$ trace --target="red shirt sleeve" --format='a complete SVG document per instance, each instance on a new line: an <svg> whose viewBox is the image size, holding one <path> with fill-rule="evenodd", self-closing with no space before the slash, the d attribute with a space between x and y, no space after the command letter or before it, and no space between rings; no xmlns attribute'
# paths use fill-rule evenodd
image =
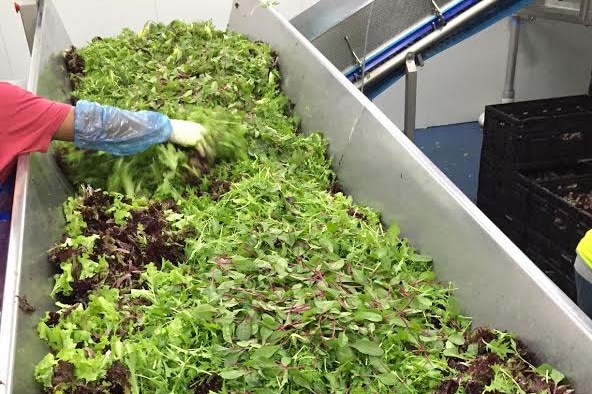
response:
<svg viewBox="0 0 592 394"><path fill-rule="evenodd" d="M72 107L71 105L59 103L39 97L20 87L0 81L0 182L4 179L8 170L12 167L19 154L38 151L46 152L53 136L65 119Z"/></svg>

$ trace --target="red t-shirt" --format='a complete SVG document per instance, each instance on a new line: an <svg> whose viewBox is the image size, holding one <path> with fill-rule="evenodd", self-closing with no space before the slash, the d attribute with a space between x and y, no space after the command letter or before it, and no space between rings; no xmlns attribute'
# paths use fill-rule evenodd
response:
<svg viewBox="0 0 592 394"><path fill-rule="evenodd" d="M0 82L0 183L4 180L14 165L18 156L23 153L36 152L46 152L53 136L65 119L72 107L69 105L51 101L37 96L24 89L6 82Z"/></svg>

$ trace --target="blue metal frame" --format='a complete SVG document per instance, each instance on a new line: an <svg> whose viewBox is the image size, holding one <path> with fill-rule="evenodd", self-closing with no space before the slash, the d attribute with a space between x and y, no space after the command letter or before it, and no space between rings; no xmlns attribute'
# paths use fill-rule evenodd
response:
<svg viewBox="0 0 592 394"><path fill-rule="evenodd" d="M534 0L518 0L511 5L501 9L495 8L484 14L482 18L469 25L460 33L448 37L440 43L431 48L427 51L422 53L423 60L427 60L466 39L498 22L500 20L514 14ZM367 97L373 100L405 75L404 67L401 67L379 84L370 90L364 91Z"/></svg>
<svg viewBox="0 0 592 394"><path fill-rule="evenodd" d="M438 18L433 15L421 22L412 30L405 35L366 59L365 72L370 72L385 61L399 53L403 50L435 30L437 28ZM481 0L460 0L450 4L442 11L442 15L445 21L448 22L464 11L480 1ZM360 78L362 74L362 70L360 66L356 66L346 72L346 76L353 82Z"/></svg>
<svg viewBox="0 0 592 394"><path fill-rule="evenodd" d="M426 60L483 30L502 19L515 13L534 0L508 0L484 14L476 21L459 33L448 37L438 44L421 54L424 60ZM395 56L416 42L433 32L436 27L437 18L433 16L420 24L418 27L366 60L365 74L371 72L386 61ZM365 93L370 99L374 99L399 79L405 74L404 67L401 67L388 76L384 81ZM442 14L446 23L450 21L480 1L481 0L463 0L449 6ZM358 66L344 74L353 82L361 78L362 74L362 68Z"/></svg>

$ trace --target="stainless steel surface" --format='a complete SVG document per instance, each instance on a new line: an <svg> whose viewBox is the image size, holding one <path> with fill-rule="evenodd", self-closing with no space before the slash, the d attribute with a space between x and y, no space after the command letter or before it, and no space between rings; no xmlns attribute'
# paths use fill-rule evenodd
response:
<svg viewBox="0 0 592 394"><path fill-rule="evenodd" d="M274 10L263 7L255 0L234 0L238 5L232 12L229 28L270 43L279 54L285 91L296 105L296 112L302 117L304 130L322 130L331 142L330 149L339 176L345 188L358 202L367 204L382 212L386 224L397 220L403 232L421 249L434 257L436 270L441 280L451 281L459 288L457 295L464 312L474 317L476 324L484 324L515 332L546 360L552 363L568 375L582 393L588 392L592 382L589 366L592 362L592 324L562 292L519 250L420 152L418 148L293 27ZM49 221L59 215L57 207L65 195L65 189L48 155L22 157L18 174L19 199L14 209L19 219L14 223L10 260L13 284L8 307L19 317L13 297L21 290L38 289L39 296L45 294L51 283L44 264L46 248L62 230L62 223ZM30 379L34 365L43 355L42 343L36 339L33 325L37 317L20 316L19 322L3 327L2 343L17 343L13 353L0 352L1 393L27 394L37 392L25 382ZM46 12L43 18L39 48L50 48L53 41L58 49L62 38L43 34L48 31L59 32L62 21ZM116 31L121 26L111 20L113 13L106 9L104 13L93 16L103 24L108 24ZM71 41L91 38L95 33L88 31L81 37L68 37ZM40 310L45 309L48 297L34 301ZM11 355L16 355L15 370L7 368ZM59 86L63 76L55 75L55 81L44 86ZM73 2L83 11L86 3ZM36 68L45 69L45 64L36 62Z"/></svg>
<svg viewBox="0 0 592 394"><path fill-rule="evenodd" d="M375 0L320 0L315 4L296 16L291 21L294 27L309 40L313 41L319 36L373 2Z"/></svg>
<svg viewBox="0 0 592 394"><path fill-rule="evenodd" d="M251 15L253 0L239 0L240 7L231 16L231 27L258 39L268 42L279 52L285 82L284 87L302 117L304 130L322 130L329 138L337 172L346 190L356 201L368 204L380 211L387 224L396 219L403 232L420 248L434 257L436 272L442 280L453 282L458 289L457 295L464 312L474 317L476 324L485 324L516 332L545 360L554 364L570 376L580 392L587 393L592 385L592 375L588 372L592 359L592 322L489 220L457 189L383 113L360 92L309 43L302 40L294 41L293 28L269 12L258 9ZM250 23L255 17L258 23Z"/></svg>
<svg viewBox="0 0 592 394"><path fill-rule="evenodd" d="M338 69L344 71L356 65L344 37L348 35L354 52L361 58L375 51L394 38L400 35L423 20L435 14L432 0L416 0L411 2L407 0L388 0L360 1L348 0L341 4L338 0L321 0L319 3L295 18L292 22ZM435 2L441 9L453 0L442 0ZM368 23L370 28L366 37Z"/></svg>
<svg viewBox="0 0 592 394"><path fill-rule="evenodd" d="M570 23L581 24L589 27L592 23L592 0L537 0L531 5L518 13L523 16L534 17L545 19L556 20Z"/></svg>
<svg viewBox="0 0 592 394"><path fill-rule="evenodd" d="M0 393L11 393L14 362L16 355L17 328L19 311L16 297L20 291L21 269L22 265L23 235L22 229L25 223L25 217L28 168L28 159L24 158L19 160L17 168L18 174L15 185L9 246L6 267L2 309L0 324L0 361Z"/></svg>
<svg viewBox="0 0 592 394"><path fill-rule="evenodd" d="M28 0L24 2L19 2L20 6L20 13L26 36L30 52L33 46L36 24L37 12L38 8L37 6L37 2L33 0Z"/></svg>
<svg viewBox="0 0 592 394"><path fill-rule="evenodd" d="M514 85L515 79L520 32L520 17L514 16L509 19L510 27L510 33L507 64L504 89L502 97L502 103L514 102L515 97Z"/></svg>
<svg viewBox="0 0 592 394"><path fill-rule="evenodd" d="M33 367L48 350L44 343L37 336L37 324L45 312L52 309L53 304L48 296L53 286L52 281L54 271L47 261L46 252L61 236L64 222L61 207L69 193L67 185L50 155L35 154L28 157L24 156L19 159L11 235L7 268L7 279L5 287L2 320L0 324L0 375L3 383L0 387L0 393L36 393L40 390L33 377ZM24 297L37 310L31 314L26 314L18 308L19 297Z"/></svg>
<svg viewBox="0 0 592 394"><path fill-rule="evenodd" d="M359 89L363 84L367 90L371 90L373 85L379 81L385 76L391 75L392 73L404 64L407 53L412 52L420 54L446 37L459 31L467 23L477 17L483 12L487 11L491 7L495 5L500 0L483 0L465 12L448 22L445 26L422 39L409 47L406 52L402 52L385 62L370 73L364 78L365 82L361 79L355 82L355 86Z"/></svg>
<svg viewBox="0 0 592 394"><path fill-rule="evenodd" d="M589 26L592 25L592 0L582 0L582 5L580 11L580 18L582 22L585 26Z"/></svg>
<svg viewBox="0 0 592 394"><path fill-rule="evenodd" d="M38 393L39 389L33 378L33 366L48 350L44 344L37 336L36 327L44 311L50 310L53 304L48 296L52 288L51 278L53 274L46 258L46 252L61 236L63 225L63 216L61 212L61 205L69 193L61 174L50 155L35 154L28 156L24 155L19 158L17 169L10 240L7 263L0 329L0 393ZM46 23L38 31L42 34L35 38L30 77L27 89L55 99L57 87L64 78L50 61L52 54L58 52L69 44L68 38L53 7L48 7L45 17L54 23ZM29 316L18 309L18 296L23 296L37 309ZM40 76L51 84L39 84ZM49 41L41 37L52 37Z"/></svg>
<svg viewBox="0 0 592 394"><path fill-rule="evenodd" d="M404 133L411 141L415 141L416 119L417 89L417 67L414 53L407 54L406 64L405 89Z"/></svg>
<svg viewBox="0 0 592 394"><path fill-rule="evenodd" d="M73 44L62 22L59 14L52 1L45 1L38 10L38 15L36 19L36 31L32 53L28 84L27 88L31 91L39 94L56 101L66 101L70 87L69 88L68 78L63 69L63 63L59 62L61 53Z"/></svg>

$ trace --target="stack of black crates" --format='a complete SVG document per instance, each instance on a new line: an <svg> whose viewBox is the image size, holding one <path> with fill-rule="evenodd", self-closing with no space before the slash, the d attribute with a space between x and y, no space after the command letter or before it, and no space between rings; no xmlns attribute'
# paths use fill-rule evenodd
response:
<svg viewBox="0 0 592 394"><path fill-rule="evenodd" d="M478 205L485 214L551 278L569 297L575 298L574 271L573 266L576 246L585 233L592 228L592 192L592 97L586 95L489 106L486 110L479 180ZM579 203L573 203L577 196Z"/></svg>

